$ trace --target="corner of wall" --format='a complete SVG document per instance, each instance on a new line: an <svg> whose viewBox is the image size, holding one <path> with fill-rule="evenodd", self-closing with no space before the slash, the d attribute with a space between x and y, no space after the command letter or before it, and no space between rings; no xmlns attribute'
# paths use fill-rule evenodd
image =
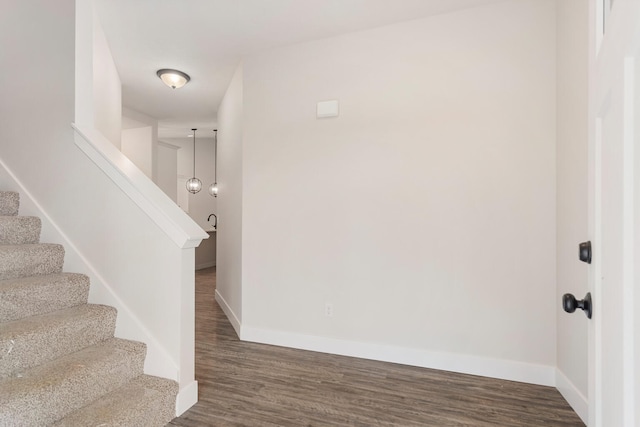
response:
<svg viewBox="0 0 640 427"><path fill-rule="evenodd" d="M556 2L556 293L556 372L557 388L582 419L586 421L588 400L585 396L588 392L588 329L584 317L565 314L559 302L565 292L581 296L587 292L587 267L577 259L577 244L587 239L588 230L587 206L588 202L587 184L588 178L587 140L588 118L587 106L588 102L588 3L581 0L564 0Z"/></svg>
<svg viewBox="0 0 640 427"><path fill-rule="evenodd" d="M589 406L587 397L580 392L575 386L564 374L560 369L556 368L555 377L555 386L572 408L585 424L588 424L588 420Z"/></svg>
<svg viewBox="0 0 640 427"><path fill-rule="evenodd" d="M227 302L220 293L216 290L215 294L215 298L218 303L227 317L234 329L237 335L242 339L241 330L242 332L242 326L240 321L232 309Z"/></svg>
<svg viewBox="0 0 640 427"><path fill-rule="evenodd" d="M217 245L217 282L216 297L239 335L243 306L243 202L243 119L243 64L239 63L221 102L218 113L218 148L219 164L218 179L219 190L217 202L219 225L216 235Z"/></svg>

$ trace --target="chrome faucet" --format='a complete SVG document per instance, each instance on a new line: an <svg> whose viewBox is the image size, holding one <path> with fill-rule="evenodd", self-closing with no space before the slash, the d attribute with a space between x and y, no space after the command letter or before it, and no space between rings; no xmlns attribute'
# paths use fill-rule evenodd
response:
<svg viewBox="0 0 640 427"><path fill-rule="evenodd" d="M209 223L212 216L216 219L215 220L213 225L213 229L216 230L217 228L217 217L214 213L210 214L207 220Z"/></svg>

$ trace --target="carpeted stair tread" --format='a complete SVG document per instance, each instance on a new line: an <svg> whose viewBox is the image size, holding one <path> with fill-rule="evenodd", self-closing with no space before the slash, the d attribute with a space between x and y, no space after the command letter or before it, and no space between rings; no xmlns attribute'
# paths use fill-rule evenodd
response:
<svg viewBox="0 0 640 427"><path fill-rule="evenodd" d="M113 338L101 343L27 370L19 374L0 381L0 420L10 420L10 426L41 426L48 425L85 406L104 395L117 389L142 374L146 348L142 343Z"/></svg>
<svg viewBox="0 0 640 427"><path fill-rule="evenodd" d="M113 307L85 304L42 315L29 317L2 324L0 331L0 379L32 367L77 351L113 337L117 313Z"/></svg>
<svg viewBox="0 0 640 427"><path fill-rule="evenodd" d="M141 375L120 388L92 403L74 412L52 425L58 427L122 426L163 427L175 417L175 397L178 391L178 384L174 381L146 375Z"/></svg>
<svg viewBox="0 0 640 427"><path fill-rule="evenodd" d="M39 242L41 227L41 221L39 217L23 216L0 216L0 245L34 244Z"/></svg>
<svg viewBox="0 0 640 427"><path fill-rule="evenodd" d="M74 273L57 273L53 274L4 280L0 280L0 322L5 322L47 313L87 303L90 284L89 279L86 275Z"/></svg>
<svg viewBox="0 0 640 427"><path fill-rule="evenodd" d="M0 245L0 280L39 275L58 273L62 271L64 260L64 249L62 245L56 244L40 243L38 244L10 245Z"/></svg>
<svg viewBox="0 0 640 427"><path fill-rule="evenodd" d="M19 193L11 191L0 191L0 215L5 216L13 216L18 214L19 204Z"/></svg>

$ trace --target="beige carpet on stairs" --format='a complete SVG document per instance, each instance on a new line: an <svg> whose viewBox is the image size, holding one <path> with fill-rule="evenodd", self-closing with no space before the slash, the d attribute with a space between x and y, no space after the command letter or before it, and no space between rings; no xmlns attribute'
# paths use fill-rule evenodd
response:
<svg viewBox="0 0 640 427"><path fill-rule="evenodd" d="M117 313L113 307L88 304L89 278L81 274L63 272L64 247L58 244L40 243L40 218L19 216L19 193L0 190L0 427L37 426L163 426L174 417L178 384L173 381L143 374L146 348L144 344L114 337Z"/></svg>

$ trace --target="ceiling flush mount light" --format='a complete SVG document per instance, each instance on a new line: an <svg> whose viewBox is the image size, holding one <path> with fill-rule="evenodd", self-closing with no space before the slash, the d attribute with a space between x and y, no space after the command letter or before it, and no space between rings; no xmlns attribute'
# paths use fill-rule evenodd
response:
<svg viewBox="0 0 640 427"><path fill-rule="evenodd" d="M208 191L211 196L216 197L217 197L218 192L217 179L217 129L214 129L214 183L209 186Z"/></svg>
<svg viewBox="0 0 640 427"><path fill-rule="evenodd" d="M190 77L185 73L177 70L169 69L161 69L157 71L157 75L165 84L173 89L180 88L190 81Z"/></svg>
<svg viewBox="0 0 640 427"><path fill-rule="evenodd" d="M195 177L196 165L195 141L195 133L197 129L192 129L193 133L193 144L194 148L193 155L193 171L194 177L186 181L186 188L190 193L195 194L199 192L202 188L202 183L199 179Z"/></svg>

